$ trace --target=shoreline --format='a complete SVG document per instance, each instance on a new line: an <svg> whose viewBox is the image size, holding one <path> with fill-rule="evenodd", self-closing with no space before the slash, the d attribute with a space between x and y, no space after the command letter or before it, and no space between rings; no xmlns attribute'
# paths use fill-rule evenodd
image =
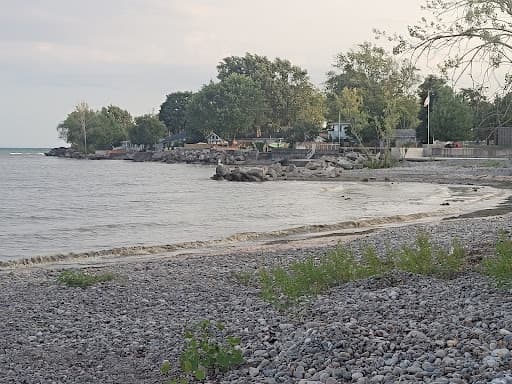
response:
<svg viewBox="0 0 512 384"><path fill-rule="evenodd" d="M167 358L175 371L183 343L183 331L187 325L203 319L223 322L230 333L240 338L246 362L238 368L210 379L208 383L299 383L303 384L358 383L506 383L512 381L512 298L507 291L498 291L486 277L468 270L451 281L397 272L345 284L307 301L293 311L281 312L260 298L258 288L239 282L238 273L254 275L261 267L284 266L295 260L319 256L336 247L339 239L357 254L372 244L381 255L387 247L396 248L412 243L418 233L428 233L434 243L447 249L456 238L467 251L468 264L491 255L499 232L512 233L511 197L501 207L437 221L400 224L394 223L378 228L362 228L354 234L336 230L296 242L271 239L239 248L227 248L207 254L196 250L176 250L176 255L155 254L153 259L138 258L124 263L113 260L86 265L52 264L3 270L0 276L0 356L0 376L5 383L33 382L161 384L166 382L159 372L160 363ZM85 289L64 287L56 282L59 271L71 267L88 271L115 273L115 280ZM403 181L407 172L399 170L368 171L365 176ZM473 172L473 178L507 186L509 176L491 175L479 179L479 172ZM423 173L425 181L448 168L436 166ZM408 172L421 179L417 167ZM463 181L467 177L456 171Z"/></svg>
<svg viewBox="0 0 512 384"><path fill-rule="evenodd" d="M495 192L491 194L482 196L474 202L475 206L469 208L467 201L463 207L452 206L445 201L446 207L441 206L436 210L428 212L421 212L387 216L372 217L325 224L313 224L261 232L245 232L235 233L219 239L201 240L180 243L125 246L115 248L63 253L4 260L0 260L0 272L23 268L41 267L48 268L65 266L70 267L86 267L101 264L140 262L160 259L171 258L178 254L188 254L199 253L203 255L228 253L234 250L261 247L267 247L272 244L295 244L299 247L303 247L315 239L328 238L332 241L344 242L347 237L353 238L358 237L360 233L367 233L391 226L396 227L421 223L431 223L439 221L473 217L483 217L506 213L512 211L512 190L501 188L495 188L502 193ZM460 184L451 184L455 188ZM485 186L474 186L479 189ZM460 187L470 187L465 184ZM463 195L463 200L468 197ZM455 197L451 198L456 201Z"/></svg>

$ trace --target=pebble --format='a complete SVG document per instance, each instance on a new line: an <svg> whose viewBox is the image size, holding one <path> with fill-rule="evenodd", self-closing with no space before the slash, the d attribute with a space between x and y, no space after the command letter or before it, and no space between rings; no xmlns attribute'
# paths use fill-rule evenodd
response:
<svg viewBox="0 0 512 384"><path fill-rule="evenodd" d="M122 264L98 268L118 273L123 278L89 289L71 289L55 283L59 270L50 268L18 269L6 274L0 271L0 376L4 382L128 383L161 382L160 363L168 358L173 369L178 368L185 326L204 319L223 322L228 333L238 337L247 363L210 379L218 383L319 384L343 382L366 383L475 383L512 384L509 369L512 344L512 297L495 288L487 278L477 273L465 272L447 280L393 271L382 276L344 284L287 311L277 309L261 299L257 287L244 285L232 277L234 272L254 271L263 266L284 265L303 257L317 257L325 252L325 248L315 248L193 257ZM475 255L488 255L500 229L512 232L512 216L508 214L499 217L444 221L431 224L418 224L379 230L347 245L356 251L373 245L381 252L385 247L409 244L419 231L426 231L442 246L449 246L451 239L457 237L463 245L475 251Z"/></svg>

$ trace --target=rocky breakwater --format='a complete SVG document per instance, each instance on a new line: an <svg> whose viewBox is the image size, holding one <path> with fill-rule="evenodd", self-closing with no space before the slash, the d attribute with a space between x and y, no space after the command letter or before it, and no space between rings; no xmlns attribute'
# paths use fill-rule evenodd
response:
<svg viewBox="0 0 512 384"><path fill-rule="evenodd" d="M59 157L68 158L83 159L87 157L84 154L73 148L59 147L57 148L53 148L49 150L49 151L45 153L46 156Z"/></svg>
<svg viewBox="0 0 512 384"><path fill-rule="evenodd" d="M329 156L325 156L319 159L311 160L306 162L304 167L299 167L287 161L283 161L272 164L268 166L247 168L237 166L233 167L223 164L218 165L212 179L243 182L257 182L283 180L308 180L318 178L327 179L332 179L341 176L343 170L362 169L367 159L367 157L358 153L353 152L339 157Z"/></svg>
<svg viewBox="0 0 512 384"><path fill-rule="evenodd" d="M176 148L169 151L147 152L139 152L134 154L133 161L140 162L153 161L153 162L176 163L207 164L216 164L220 163L232 165L245 163L248 160L254 160L257 156L255 151L243 151L233 150L227 151L208 149L192 149Z"/></svg>

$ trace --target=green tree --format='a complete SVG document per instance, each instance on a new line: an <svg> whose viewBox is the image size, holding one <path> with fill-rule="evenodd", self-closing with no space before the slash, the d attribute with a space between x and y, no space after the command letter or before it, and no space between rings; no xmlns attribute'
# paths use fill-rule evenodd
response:
<svg viewBox="0 0 512 384"><path fill-rule="evenodd" d="M96 112L91 109L84 101L75 107L75 110L70 113L63 122L59 123L57 129L59 138L65 141L75 148L83 152L89 151L89 146L95 146L90 140L87 144L87 151L84 144L87 142L87 131L90 126L92 126L96 116Z"/></svg>
<svg viewBox="0 0 512 384"><path fill-rule="evenodd" d="M148 146L156 144L159 140L165 136L167 130L164 124L159 120L157 116L148 114L135 118L135 123L130 129L128 133L131 142L135 144L142 144Z"/></svg>
<svg viewBox="0 0 512 384"><path fill-rule="evenodd" d="M217 67L218 71L218 77L221 81L233 74L237 74L250 78L261 91L268 111L264 116L262 127L266 134L275 134L279 132L285 133L295 125L303 125L321 126L324 118L324 103L323 98L319 97L319 92L311 83L306 70L294 65L290 61L278 58L273 61L264 56L259 56L248 53L243 57L233 56L224 58Z"/></svg>
<svg viewBox="0 0 512 384"><path fill-rule="evenodd" d="M361 144L363 140L363 134L368 125L368 117L366 112L364 109L364 99L363 92L357 88L343 88L340 95L336 97L337 108L339 110L344 121L350 122L351 126L350 131L356 137Z"/></svg>
<svg viewBox="0 0 512 384"><path fill-rule="evenodd" d="M388 142L397 127L404 128L416 128L417 121L414 117L417 112L417 105L415 97L412 92L412 87L417 80L416 68L408 61L398 61L383 49L368 43L363 43L355 50L339 54L334 65L334 69L327 74L328 78L326 84L327 96L329 111L329 119L333 121L337 120L339 109L339 97L345 89L356 89L362 94L363 106L368 121L364 129L360 132L362 140L367 141L383 140ZM391 122L396 123L394 127L389 126Z"/></svg>
<svg viewBox="0 0 512 384"><path fill-rule="evenodd" d="M481 89L469 88L463 88L460 93L463 99L465 104L469 106L472 115L474 139L485 141L490 138L493 134L495 126L501 126L498 122L500 117L498 113L502 108L496 108L488 99L484 94ZM512 114L511 116L509 121L512 121ZM494 100L498 101L499 97Z"/></svg>
<svg viewBox="0 0 512 384"><path fill-rule="evenodd" d="M165 125L168 129L169 134L173 134L185 131L187 122L186 115L187 108L193 94L192 92L175 92L167 95L165 100L161 105L159 114L159 118Z"/></svg>
<svg viewBox="0 0 512 384"><path fill-rule="evenodd" d="M470 108L464 102L462 96L455 94L450 87L446 86L438 90L435 100L431 106L430 124L431 130L431 134L434 138L445 141L458 141L467 140L472 138L472 116Z"/></svg>
<svg viewBox="0 0 512 384"><path fill-rule="evenodd" d="M89 152L98 149L108 149L118 145L121 141L126 140L128 131L133 124L131 115L126 111L116 106L111 105L98 111L94 111L85 103L80 103L57 128L60 137L74 147L82 151L84 150L85 141L87 141L87 151Z"/></svg>
<svg viewBox="0 0 512 384"><path fill-rule="evenodd" d="M494 77L495 69L505 66L509 68L512 63L512 5L510 0L427 0L424 7L429 14L416 24L408 27L409 37L394 36L398 43L395 48L395 52L412 51L417 58L424 57L446 57L441 67L446 75L450 72L455 79L459 79L463 74L468 74L475 83L482 85L493 79L502 79L504 75ZM505 75L505 81L499 81L506 90L510 85L511 76Z"/></svg>
<svg viewBox="0 0 512 384"><path fill-rule="evenodd" d="M212 131L226 139L234 139L250 131L261 124L261 119L265 114L266 105L261 91L250 78L242 75L233 74L226 77L220 82L207 84L198 92L192 96L187 112L188 128L192 135L199 134L203 139Z"/></svg>
<svg viewBox="0 0 512 384"><path fill-rule="evenodd" d="M447 85L445 80L430 74L418 88L418 93L422 105L428 94L430 94L430 128L431 138L442 140L467 140L472 138L473 124L473 115L470 106L464 99L463 94L457 94L451 87ZM423 142L427 142L427 108L422 108L420 112L420 118L422 122L417 131L417 135Z"/></svg>
<svg viewBox="0 0 512 384"><path fill-rule="evenodd" d="M94 135L94 141L97 149L108 149L120 145L120 143L128 138L128 133L134 123L131 115L128 111L124 110L117 106L109 105L108 107L104 107L96 114L94 128L91 133Z"/></svg>

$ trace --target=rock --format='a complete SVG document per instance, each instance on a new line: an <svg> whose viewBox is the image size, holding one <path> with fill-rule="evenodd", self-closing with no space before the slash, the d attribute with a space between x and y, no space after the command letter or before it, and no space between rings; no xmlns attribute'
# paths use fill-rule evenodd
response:
<svg viewBox="0 0 512 384"><path fill-rule="evenodd" d="M312 171L319 170L324 168L324 163L322 162L315 161L311 161L306 164L305 168Z"/></svg>
<svg viewBox="0 0 512 384"><path fill-rule="evenodd" d="M223 177L225 177L230 174L230 169L228 166L221 164L219 164L216 168L216 175Z"/></svg>
<svg viewBox="0 0 512 384"><path fill-rule="evenodd" d="M336 165L346 170L350 170L354 169L354 166L353 162L349 161L348 159L342 158L338 158L336 162Z"/></svg>
<svg viewBox="0 0 512 384"><path fill-rule="evenodd" d="M305 371L304 367L300 365L296 367L293 374L295 378L303 379L302 378L304 377Z"/></svg>
<svg viewBox="0 0 512 384"><path fill-rule="evenodd" d="M503 358L501 359L506 358L511 355L509 350L505 348L500 348L502 349L496 349L492 350L491 355L496 357Z"/></svg>
<svg viewBox="0 0 512 384"><path fill-rule="evenodd" d="M251 377L255 377L259 375L260 371L259 368L251 367L249 369L249 373Z"/></svg>

